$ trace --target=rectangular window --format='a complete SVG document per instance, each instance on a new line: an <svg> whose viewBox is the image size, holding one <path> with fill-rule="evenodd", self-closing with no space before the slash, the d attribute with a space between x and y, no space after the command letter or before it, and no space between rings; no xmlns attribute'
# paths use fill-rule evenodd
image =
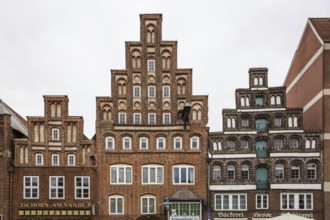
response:
<svg viewBox="0 0 330 220"><path fill-rule="evenodd" d="M248 150L249 148L249 144L248 140L241 140L240 144L241 142L241 149L244 150Z"/></svg>
<svg viewBox="0 0 330 220"><path fill-rule="evenodd" d="M148 123L151 124L156 124L156 114L154 113L148 113Z"/></svg>
<svg viewBox="0 0 330 220"><path fill-rule="evenodd" d="M134 124L141 124L141 113L135 113L133 114L134 120Z"/></svg>
<svg viewBox="0 0 330 220"><path fill-rule="evenodd" d="M43 165L43 154L36 154L36 165Z"/></svg>
<svg viewBox="0 0 330 220"><path fill-rule="evenodd" d="M156 96L156 87L154 86L148 86L148 97L151 98L155 98Z"/></svg>
<svg viewBox="0 0 330 220"><path fill-rule="evenodd" d="M281 196L281 210L312 210L313 208L313 194L308 193L306 194L293 193L285 194L287 193L282 193Z"/></svg>
<svg viewBox="0 0 330 220"><path fill-rule="evenodd" d="M62 176L50 176L49 179L49 198L52 199L64 199L64 188L65 190L64 181L64 177Z"/></svg>
<svg viewBox="0 0 330 220"><path fill-rule="evenodd" d="M163 113L163 124L170 124L171 118L171 117L170 113Z"/></svg>
<svg viewBox="0 0 330 220"><path fill-rule="evenodd" d="M55 128L54 128L50 131L52 131L52 140L59 140L59 129Z"/></svg>
<svg viewBox="0 0 330 220"><path fill-rule="evenodd" d="M133 97L137 98L135 97L141 97L141 87L139 86L133 86Z"/></svg>
<svg viewBox="0 0 330 220"><path fill-rule="evenodd" d="M114 166L111 166L110 169L110 183L113 184L131 184L132 182L132 168L131 166L123 165L118 165Z"/></svg>
<svg viewBox="0 0 330 220"><path fill-rule="evenodd" d="M119 113L119 124L126 124L126 113Z"/></svg>
<svg viewBox="0 0 330 220"><path fill-rule="evenodd" d="M151 72L155 71L155 60L148 60L147 63L147 70L149 71L153 71Z"/></svg>
<svg viewBox="0 0 330 220"><path fill-rule="evenodd" d="M257 106L263 106L264 104L264 98L261 96L257 96L255 101Z"/></svg>
<svg viewBox="0 0 330 220"><path fill-rule="evenodd" d="M215 210L246 210L247 208L247 195L245 194L215 194Z"/></svg>
<svg viewBox="0 0 330 220"><path fill-rule="evenodd" d="M164 182L164 171L162 166L153 166L149 165L147 166L143 166L142 169L142 183L145 184L163 184Z"/></svg>
<svg viewBox="0 0 330 220"><path fill-rule="evenodd" d="M110 150L115 149L115 139L112 137L106 137L106 144L105 142L106 146L106 149Z"/></svg>
<svg viewBox="0 0 330 220"><path fill-rule="evenodd" d="M256 197L256 209L268 209L268 194L257 194Z"/></svg>
<svg viewBox="0 0 330 220"><path fill-rule="evenodd" d="M283 141L280 139L274 139L274 148L275 150L279 150L282 149L283 145Z"/></svg>
<svg viewBox="0 0 330 220"><path fill-rule="evenodd" d="M249 122L248 118L242 118L241 120L241 124L242 128L248 128L249 126Z"/></svg>
<svg viewBox="0 0 330 220"><path fill-rule="evenodd" d="M56 166L60 165L59 156L58 154L53 154L52 157L52 165Z"/></svg>
<svg viewBox="0 0 330 220"><path fill-rule="evenodd" d="M124 214L124 197L120 196L111 196L109 199L109 204L110 202L109 207L110 207L109 214L115 215L116 214Z"/></svg>
<svg viewBox="0 0 330 220"><path fill-rule="evenodd" d="M146 137L142 137L141 139L140 137L140 149L148 149L148 139Z"/></svg>
<svg viewBox="0 0 330 220"><path fill-rule="evenodd" d="M38 199L39 197L39 177L37 176L25 176L24 179L24 199Z"/></svg>
<svg viewBox="0 0 330 220"><path fill-rule="evenodd" d="M170 86L163 86L163 97L170 97Z"/></svg>
<svg viewBox="0 0 330 220"><path fill-rule="evenodd" d="M195 171L193 166L173 166L173 184L194 184L195 174L194 170Z"/></svg>
<svg viewBox="0 0 330 220"><path fill-rule="evenodd" d="M129 137L124 137L123 140L123 149L127 150L131 149L131 138Z"/></svg>
<svg viewBox="0 0 330 220"><path fill-rule="evenodd" d="M71 154L69 154L68 157L68 165L71 166L75 166L75 155Z"/></svg>
<svg viewBox="0 0 330 220"><path fill-rule="evenodd" d="M75 199L89 199L90 195L90 177L84 176L78 176L80 177L75 177Z"/></svg>
<svg viewBox="0 0 330 220"><path fill-rule="evenodd" d="M158 137L160 138L157 138L157 149L165 149L165 147L166 139L162 137Z"/></svg>
<svg viewBox="0 0 330 220"><path fill-rule="evenodd" d="M281 127L281 118L279 117L275 117L274 120L274 126L277 127Z"/></svg>
<svg viewBox="0 0 330 220"><path fill-rule="evenodd" d="M180 137L175 137L174 140L174 149L182 149L182 138Z"/></svg>
<svg viewBox="0 0 330 220"><path fill-rule="evenodd" d="M170 218L168 219L175 220L195 220L200 219L199 216L201 216L202 211L201 204L200 202L185 202L181 201L179 202L171 202L170 208L169 211Z"/></svg>
<svg viewBox="0 0 330 220"><path fill-rule="evenodd" d="M230 151L234 151L236 148L235 141L229 141L231 140L227 141L227 149Z"/></svg>
<svg viewBox="0 0 330 220"><path fill-rule="evenodd" d="M141 214L155 214L156 212L156 202L155 197L152 197L146 196L141 198L141 205L142 203L141 210Z"/></svg>
<svg viewBox="0 0 330 220"><path fill-rule="evenodd" d="M199 137L192 137L190 140L190 148L193 149L199 149Z"/></svg>

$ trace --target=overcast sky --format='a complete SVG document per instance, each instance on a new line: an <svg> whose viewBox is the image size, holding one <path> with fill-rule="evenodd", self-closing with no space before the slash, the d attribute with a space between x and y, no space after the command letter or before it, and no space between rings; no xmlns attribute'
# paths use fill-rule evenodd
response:
<svg viewBox="0 0 330 220"><path fill-rule="evenodd" d="M203 1L191 0L86 0L0 0L0 98L23 116L44 116L43 95L69 95L69 115L84 116L86 135L90 138L94 135L96 96L111 96L110 69L125 69L125 41L140 41L139 13L163 13L163 40L178 40L178 68L193 68L193 95L209 95L209 120L208 125L212 131L222 131L222 108L235 108L234 92L236 88L248 88L248 68L253 67L267 67L269 71L269 86L282 86L285 77L307 21L308 17L330 17L330 0L207 0Z"/></svg>

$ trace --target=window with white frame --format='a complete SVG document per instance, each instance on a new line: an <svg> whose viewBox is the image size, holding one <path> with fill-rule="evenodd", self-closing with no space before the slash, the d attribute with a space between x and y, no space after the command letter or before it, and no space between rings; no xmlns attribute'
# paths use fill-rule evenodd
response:
<svg viewBox="0 0 330 220"><path fill-rule="evenodd" d="M163 97L170 97L170 86L163 86Z"/></svg>
<svg viewBox="0 0 330 220"><path fill-rule="evenodd" d="M52 165L56 166L60 165L60 158L58 154L52 154Z"/></svg>
<svg viewBox="0 0 330 220"><path fill-rule="evenodd" d="M107 150L111 150L115 149L115 141L114 137L109 136L105 138L105 145Z"/></svg>
<svg viewBox="0 0 330 220"><path fill-rule="evenodd" d="M141 113L134 113L133 116L133 120L134 124L141 124Z"/></svg>
<svg viewBox="0 0 330 220"><path fill-rule="evenodd" d="M112 215L119 215L124 214L124 197L120 195L113 195L109 197L109 214Z"/></svg>
<svg viewBox="0 0 330 220"><path fill-rule="evenodd" d="M141 137L140 140L140 149L148 149L148 138L146 137Z"/></svg>
<svg viewBox="0 0 330 220"><path fill-rule="evenodd" d="M291 178L294 179L300 179L300 167L296 165L292 166L291 167Z"/></svg>
<svg viewBox="0 0 330 220"><path fill-rule="evenodd" d="M268 194L256 194L256 209L268 209Z"/></svg>
<svg viewBox="0 0 330 220"><path fill-rule="evenodd" d="M193 149L199 149L200 141L199 137L195 136L193 137L191 137L190 140L190 148Z"/></svg>
<svg viewBox="0 0 330 220"><path fill-rule="evenodd" d="M165 149L166 147L166 138L162 137L158 137L156 141L157 150L158 149Z"/></svg>
<svg viewBox="0 0 330 220"><path fill-rule="evenodd" d="M317 168L315 163L308 163L307 166L307 178L310 179L316 179L316 168Z"/></svg>
<svg viewBox="0 0 330 220"><path fill-rule="evenodd" d="M122 140L122 147L124 150L128 150L131 149L131 138L129 137L123 137Z"/></svg>
<svg viewBox="0 0 330 220"><path fill-rule="evenodd" d="M248 180L249 178L249 166L246 164L245 164L241 166L241 178L244 180Z"/></svg>
<svg viewBox="0 0 330 220"><path fill-rule="evenodd" d="M52 137L51 135L52 140L59 140L60 138L60 130L57 128L52 128L51 133Z"/></svg>
<svg viewBox="0 0 330 220"><path fill-rule="evenodd" d="M190 165L176 165L174 166L173 167L173 184L177 185L178 184L194 184L195 182L195 167Z"/></svg>
<svg viewBox="0 0 330 220"><path fill-rule="evenodd" d="M155 98L156 96L156 87L154 86L148 86L148 97L151 98Z"/></svg>
<svg viewBox="0 0 330 220"><path fill-rule="evenodd" d="M132 184L132 166L123 164L118 164L120 165L114 165L110 166L110 183L113 184Z"/></svg>
<svg viewBox="0 0 330 220"><path fill-rule="evenodd" d="M156 124L156 113L148 113L148 124Z"/></svg>
<svg viewBox="0 0 330 220"><path fill-rule="evenodd" d="M86 176L76 176L75 179L75 199L89 199L90 197L90 177Z"/></svg>
<svg viewBox="0 0 330 220"><path fill-rule="evenodd" d="M221 178L221 166L220 165L216 165L214 166L213 167L213 180L220 180Z"/></svg>
<svg viewBox="0 0 330 220"><path fill-rule="evenodd" d="M65 193L65 187L64 176L50 176L49 179L49 198L52 199L64 199Z"/></svg>
<svg viewBox="0 0 330 220"><path fill-rule="evenodd" d="M247 208L247 195L245 194L215 194L215 210L219 211L222 210L246 210Z"/></svg>
<svg viewBox="0 0 330 220"><path fill-rule="evenodd" d="M141 97L141 86L133 86L133 97L136 98Z"/></svg>
<svg viewBox="0 0 330 220"><path fill-rule="evenodd" d="M276 164L275 167L275 178L278 179L284 179L284 165L282 164Z"/></svg>
<svg viewBox="0 0 330 220"><path fill-rule="evenodd" d="M36 159L36 165L44 165L44 163L43 154L36 154L35 159L36 157L35 161Z"/></svg>
<svg viewBox="0 0 330 220"><path fill-rule="evenodd" d="M155 71L155 60L148 60L147 63L147 70L149 71L153 71L151 72Z"/></svg>
<svg viewBox="0 0 330 220"><path fill-rule="evenodd" d="M174 145L174 149L182 149L182 137L175 137L173 140L174 144L173 142Z"/></svg>
<svg viewBox="0 0 330 220"><path fill-rule="evenodd" d="M169 113L163 113L163 124L170 124L171 120L171 114Z"/></svg>
<svg viewBox="0 0 330 220"><path fill-rule="evenodd" d="M118 116L119 124L126 124L126 113L122 112L120 112Z"/></svg>
<svg viewBox="0 0 330 220"><path fill-rule="evenodd" d="M37 176L24 176L24 190L23 195L24 193L24 199L38 199L39 197L39 177Z"/></svg>
<svg viewBox="0 0 330 220"><path fill-rule="evenodd" d="M312 210L313 208L313 194L311 193L281 193L281 210Z"/></svg>
<svg viewBox="0 0 330 220"><path fill-rule="evenodd" d="M141 197L141 214L155 214L156 212L156 197L151 195L146 195Z"/></svg>
<svg viewBox="0 0 330 220"><path fill-rule="evenodd" d="M69 154L67 158L68 158L68 165L71 166L75 166L75 162L76 164L75 160L76 161L75 159L75 155L73 154Z"/></svg>
<svg viewBox="0 0 330 220"><path fill-rule="evenodd" d="M164 182L164 170L163 166L157 165L146 165L142 166L142 184L163 184Z"/></svg>
<svg viewBox="0 0 330 220"><path fill-rule="evenodd" d="M228 165L227 168L227 179L232 180L236 179L235 178L235 166L233 165Z"/></svg>

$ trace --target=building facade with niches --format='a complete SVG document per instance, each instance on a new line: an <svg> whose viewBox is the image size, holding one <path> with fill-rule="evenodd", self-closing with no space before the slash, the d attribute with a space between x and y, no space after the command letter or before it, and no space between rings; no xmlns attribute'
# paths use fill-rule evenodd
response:
<svg viewBox="0 0 330 220"><path fill-rule="evenodd" d="M44 96L44 116L32 116L28 117L28 138L18 139L15 140L15 166L13 172L13 181L15 184L15 192L12 196L12 207L13 219L54 219L58 220L65 219L96 219L95 213L95 209L97 198L96 173L96 163L91 140L88 140L83 133L83 118L79 116L69 116L68 96Z"/></svg>
<svg viewBox="0 0 330 220"><path fill-rule="evenodd" d="M235 95L236 103L236 109L223 109L223 132L209 132L209 161L210 166L209 183L209 203L212 219L219 220L232 219L232 218L245 220L258 219L267 219L290 212L294 214L317 220L323 219L323 212L325 208L322 202L323 198L322 186L323 182L323 165L322 142L320 131L305 131L303 124L303 108L286 108L286 87L268 87L268 68L250 68L249 73L249 89L236 89Z"/></svg>
<svg viewBox="0 0 330 220"><path fill-rule="evenodd" d="M197 96L192 94L192 69L177 69L177 41L162 41L162 14L141 14L140 19L140 41L130 41L125 43L126 55L126 68L122 70L111 70L111 90L112 96L96 97L96 136L99 194L99 219L184 219L195 220L206 219L207 187L207 162L208 130L206 126L208 119L208 96Z"/></svg>

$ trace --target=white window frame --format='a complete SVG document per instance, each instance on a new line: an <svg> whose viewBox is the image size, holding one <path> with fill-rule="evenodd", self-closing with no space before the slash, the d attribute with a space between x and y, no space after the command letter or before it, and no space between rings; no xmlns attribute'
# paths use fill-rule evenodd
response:
<svg viewBox="0 0 330 220"><path fill-rule="evenodd" d="M35 162L37 166L41 166L44 165L44 159L43 154L36 154L35 157Z"/></svg>
<svg viewBox="0 0 330 220"><path fill-rule="evenodd" d="M39 199L39 176L24 176L23 179L23 191L24 199Z"/></svg>
<svg viewBox="0 0 330 220"><path fill-rule="evenodd" d="M60 158L59 154L52 154L52 165L55 166L59 166L60 164Z"/></svg>
<svg viewBox="0 0 330 220"><path fill-rule="evenodd" d="M195 167L191 165L174 165L172 169L172 175L173 175L172 179L173 185L194 185L195 183ZM177 178L176 179L176 174L178 174ZM181 177L185 177L185 181L183 178ZM192 174L192 176L190 175ZM191 172L192 170L192 173ZM190 177L192 178L189 178ZM193 181L190 181L191 180Z"/></svg>
<svg viewBox="0 0 330 220"><path fill-rule="evenodd" d="M60 129L56 128L52 128L51 131L51 136L52 134L51 139L54 140L60 140Z"/></svg>
<svg viewBox="0 0 330 220"><path fill-rule="evenodd" d="M215 180L221 180L221 166L219 165L214 165L213 168L213 174L212 179Z"/></svg>
<svg viewBox="0 0 330 220"><path fill-rule="evenodd" d="M215 194L214 197L214 206L216 211L227 211L233 210L231 211L243 210L241 211L247 210L247 194ZM234 206L234 197L237 197L237 208L235 207ZM245 203L243 204L241 204L241 197L243 198ZM217 204L218 199L220 196L220 204ZM227 202L225 203L224 201L228 201L228 204ZM243 208L240 207L243 206Z"/></svg>
<svg viewBox="0 0 330 220"><path fill-rule="evenodd" d="M115 138L111 136L107 136L105 139L105 149L108 150L114 150L115 148Z"/></svg>
<svg viewBox="0 0 330 220"><path fill-rule="evenodd" d="M156 71L155 70L155 60L147 60L147 71L152 72Z"/></svg>
<svg viewBox="0 0 330 220"><path fill-rule="evenodd" d="M119 124L126 124L126 113L124 112L119 112L118 116L118 120Z"/></svg>
<svg viewBox="0 0 330 220"><path fill-rule="evenodd" d="M163 93L163 97L168 98L170 97L170 86L167 85L162 87Z"/></svg>
<svg viewBox="0 0 330 220"><path fill-rule="evenodd" d="M182 137L176 136L178 137L174 137L173 140L173 148L176 149L182 149Z"/></svg>
<svg viewBox="0 0 330 220"><path fill-rule="evenodd" d="M227 179L229 180L233 180L237 179L235 177L236 174L235 173L235 165L234 165L231 164L227 166Z"/></svg>
<svg viewBox="0 0 330 220"><path fill-rule="evenodd" d="M256 194L256 209L268 209L269 199L269 198L268 194Z"/></svg>
<svg viewBox="0 0 330 220"><path fill-rule="evenodd" d="M125 136L127 137L123 137L122 140L122 149L126 150L130 150L131 149L131 145L132 141L131 137Z"/></svg>
<svg viewBox="0 0 330 220"><path fill-rule="evenodd" d="M152 195L146 195L141 197L141 214L156 214L156 208L157 210L156 203L156 197ZM144 205L145 201L147 203ZM145 206L146 209L144 209L144 206Z"/></svg>
<svg viewBox="0 0 330 220"><path fill-rule="evenodd" d="M161 150L166 149L166 138L164 137L158 137L156 140L156 148Z"/></svg>
<svg viewBox="0 0 330 220"><path fill-rule="evenodd" d="M68 166L75 166L76 164L76 159L75 154L68 154L67 158L68 162Z"/></svg>
<svg viewBox="0 0 330 220"><path fill-rule="evenodd" d="M133 86L133 97L136 98L140 98L141 96L141 86Z"/></svg>
<svg viewBox="0 0 330 220"><path fill-rule="evenodd" d="M281 193L281 210L313 210L313 194L311 193ZM303 202L304 207L306 207L308 205L308 201L310 202L309 207L306 208L301 208L299 207L301 204L302 198L304 203ZM285 199L286 203L285 205L284 201Z"/></svg>
<svg viewBox="0 0 330 220"><path fill-rule="evenodd" d="M155 98L156 96L156 87L154 86L148 86L148 98Z"/></svg>
<svg viewBox="0 0 330 220"><path fill-rule="evenodd" d="M170 124L171 122L171 114L169 113L163 113L163 124Z"/></svg>
<svg viewBox="0 0 330 220"><path fill-rule="evenodd" d="M131 165L121 164L110 165L110 184L113 185L131 185L132 183L132 167Z"/></svg>
<svg viewBox="0 0 330 220"><path fill-rule="evenodd" d="M111 195L113 196L109 196L109 215L121 215L125 213L124 210L124 203L125 205L124 197L120 195ZM121 209L120 211L120 206L118 205L121 205ZM114 211L112 211L112 208L114 208ZM111 202L114 201L114 203Z"/></svg>
<svg viewBox="0 0 330 220"><path fill-rule="evenodd" d="M146 137L140 137L139 141L139 145L141 150L145 150L148 149L148 138Z"/></svg>
<svg viewBox="0 0 330 220"><path fill-rule="evenodd" d="M249 165L245 164L244 163L241 167L241 178L245 180L249 180ZM244 177L246 178L243 178Z"/></svg>
<svg viewBox="0 0 330 220"><path fill-rule="evenodd" d="M156 113L148 113L148 124L156 124Z"/></svg>
<svg viewBox="0 0 330 220"><path fill-rule="evenodd" d="M285 176L285 168L284 164L278 163L279 164L275 164L275 178L277 179L281 179L283 180Z"/></svg>
<svg viewBox="0 0 330 220"><path fill-rule="evenodd" d="M164 167L160 165L143 165L141 169L142 177L141 176L142 185L159 184L164 184Z"/></svg>
<svg viewBox="0 0 330 220"><path fill-rule="evenodd" d="M141 124L141 113L133 113L133 123L136 124Z"/></svg>
<svg viewBox="0 0 330 220"><path fill-rule="evenodd" d="M63 176L49 176L49 199L65 199L65 177ZM56 196L52 196L52 191L54 191L55 195ZM62 179L62 185L60 185L60 179ZM62 192L62 196L59 196L60 192L61 190ZM55 182L52 181L54 178Z"/></svg>
<svg viewBox="0 0 330 220"><path fill-rule="evenodd" d="M290 170L291 172L291 179L300 179L300 166L294 165L292 165Z"/></svg>
<svg viewBox="0 0 330 220"><path fill-rule="evenodd" d="M200 147L200 137L196 136L194 136L190 138L190 149L199 149Z"/></svg>
<svg viewBox="0 0 330 220"><path fill-rule="evenodd" d="M75 199L90 199L90 177L88 176L75 176ZM81 185L78 185L78 179L81 179ZM86 191L88 195L86 197ZM87 185L85 184L87 183ZM87 182L86 181L87 179ZM80 194L82 195L79 195Z"/></svg>
<svg viewBox="0 0 330 220"><path fill-rule="evenodd" d="M309 180L314 179L314 181L317 177L317 165L314 163L308 163L306 167L307 169L307 179L311 179Z"/></svg>

